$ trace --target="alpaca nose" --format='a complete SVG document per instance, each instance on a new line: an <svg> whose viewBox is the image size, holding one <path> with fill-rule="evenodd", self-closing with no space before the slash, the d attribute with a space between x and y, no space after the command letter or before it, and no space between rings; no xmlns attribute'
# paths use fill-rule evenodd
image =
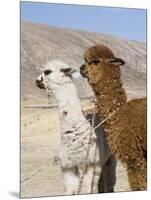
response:
<svg viewBox="0 0 151 200"><path fill-rule="evenodd" d="M80 72L81 74L84 69L85 67L84 63L80 68Z"/></svg>
<svg viewBox="0 0 151 200"><path fill-rule="evenodd" d="M39 77L36 79L36 83L37 87L39 87L41 89L45 89L45 87L43 81L43 77Z"/></svg>
<svg viewBox="0 0 151 200"><path fill-rule="evenodd" d="M85 77L86 74L85 69L85 65L83 64L80 68L80 74Z"/></svg>
<svg viewBox="0 0 151 200"><path fill-rule="evenodd" d="M80 70L84 70L85 66L84 63L80 68Z"/></svg>
<svg viewBox="0 0 151 200"><path fill-rule="evenodd" d="M41 83L43 81L43 77L39 77L41 78L37 78L36 81L37 84Z"/></svg>

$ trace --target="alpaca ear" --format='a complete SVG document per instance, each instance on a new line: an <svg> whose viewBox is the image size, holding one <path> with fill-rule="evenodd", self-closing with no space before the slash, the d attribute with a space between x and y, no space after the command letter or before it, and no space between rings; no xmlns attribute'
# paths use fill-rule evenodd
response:
<svg viewBox="0 0 151 200"><path fill-rule="evenodd" d="M125 61L120 58L115 58L117 57L113 58L110 58L106 59L106 61L108 64L112 64L116 66L120 66L125 64Z"/></svg>
<svg viewBox="0 0 151 200"><path fill-rule="evenodd" d="M66 68L59 70L62 72L67 76L72 77L72 73L73 73L77 70L75 70L71 68Z"/></svg>

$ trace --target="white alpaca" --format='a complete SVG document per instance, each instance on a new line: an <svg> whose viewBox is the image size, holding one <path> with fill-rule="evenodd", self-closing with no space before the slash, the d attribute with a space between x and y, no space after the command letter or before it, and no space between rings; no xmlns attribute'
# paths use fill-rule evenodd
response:
<svg viewBox="0 0 151 200"><path fill-rule="evenodd" d="M45 90L50 93L51 92L53 93L58 103L61 128L61 136L60 157L61 171L62 169L64 180L64 188L66 194L78 194L79 183L85 167L87 164L87 169L83 179L80 193L98 193L98 185L102 168L104 164L109 157L110 153L109 147L104 143L104 139L101 133L92 134L91 140L90 142L90 137L92 130L92 128L89 122L83 114L79 98L78 97L76 89L72 81L71 74L72 69L64 63L57 61L52 61L44 66L44 72L37 78L36 82L38 87ZM90 147L88 156L86 164L86 156L89 145ZM98 136L100 139L96 140ZM99 146L97 145L99 140Z"/></svg>

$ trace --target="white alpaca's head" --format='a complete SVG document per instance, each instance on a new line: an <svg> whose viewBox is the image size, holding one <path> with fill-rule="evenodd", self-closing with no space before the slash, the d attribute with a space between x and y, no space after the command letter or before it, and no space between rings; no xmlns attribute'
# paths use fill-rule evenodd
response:
<svg viewBox="0 0 151 200"><path fill-rule="evenodd" d="M44 89L49 92L53 92L55 90L59 87L63 86L64 85L72 82L72 73L76 71L76 70L73 69L66 64L62 62L54 60L49 62L45 65L44 64L44 69L42 73L40 75L36 80L37 87L41 88L39 89Z"/></svg>

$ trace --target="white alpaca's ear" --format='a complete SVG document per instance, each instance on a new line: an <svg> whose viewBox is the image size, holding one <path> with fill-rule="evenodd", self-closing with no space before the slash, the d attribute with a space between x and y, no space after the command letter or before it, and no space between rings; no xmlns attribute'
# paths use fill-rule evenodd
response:
<svg viewBox="0 0 151 200"><path fill-rule="evenodd" d="M116 66L120 66L125 64L125 61L120 58L115 58L117 57L113 58L109 58L105 60L107 62L105 63L111 64Z"/></svg>
<svg viewBox="0 0 151 200"><path fill-rule="evenodd" d="M75 70L71 68L66 68L59 70L62 72L67 76L72 77L72 73L73 73L77 70Z"/></svg>

